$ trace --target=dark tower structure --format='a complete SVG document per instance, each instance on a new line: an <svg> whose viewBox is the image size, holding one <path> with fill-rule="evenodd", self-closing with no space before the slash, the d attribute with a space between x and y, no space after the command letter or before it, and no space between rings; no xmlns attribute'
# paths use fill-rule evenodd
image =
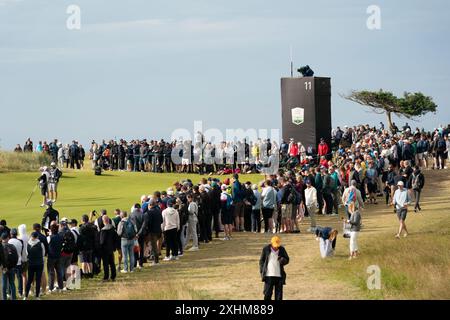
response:
<svg viewBox="0 0 450 320"><path fill-rule="evenodd" d="M329 146L331 145L331 79L324 77L291 77L291 78L281 78L282 129L282 137L287 143L291 137L302 143L306 148L311 145L315 151L321 138L325 139Z"/></svg>

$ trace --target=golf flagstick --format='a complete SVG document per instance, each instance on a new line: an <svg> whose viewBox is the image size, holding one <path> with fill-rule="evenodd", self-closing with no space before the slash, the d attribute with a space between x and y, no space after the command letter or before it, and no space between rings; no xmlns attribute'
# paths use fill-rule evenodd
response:
<svg viewBox="0 0 450 320"><path fill-rule="evenodd" d="M36 184L33 189L27 201L26 202L25 206L26 208L28 204L37 188L38 184Z"/></svg>

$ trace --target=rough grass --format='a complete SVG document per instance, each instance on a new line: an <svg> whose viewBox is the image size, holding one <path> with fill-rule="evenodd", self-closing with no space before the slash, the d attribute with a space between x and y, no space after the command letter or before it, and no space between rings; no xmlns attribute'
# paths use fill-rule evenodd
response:
<svg viewBox="0 0 450 320"><path fill-rule="evenodd" d="M51 162L51 158L47 154L34 152L30 153L20 153L14 152L0 151L0 172L26 172L35 171L39 169L39 167L46 165L48 166Z"/></svg>

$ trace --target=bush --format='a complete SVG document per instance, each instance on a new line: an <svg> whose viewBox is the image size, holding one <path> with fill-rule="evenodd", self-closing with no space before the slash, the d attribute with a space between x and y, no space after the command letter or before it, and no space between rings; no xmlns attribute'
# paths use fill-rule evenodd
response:
<svg viewBox="0 0 450 320"><path fill-rule="evenodd" d="M0 153L0 172L22 172L37 171L40 167L45 166L49 166L52 160L48 154L34 152L30 153L22 153L2 151Z"/></svg>

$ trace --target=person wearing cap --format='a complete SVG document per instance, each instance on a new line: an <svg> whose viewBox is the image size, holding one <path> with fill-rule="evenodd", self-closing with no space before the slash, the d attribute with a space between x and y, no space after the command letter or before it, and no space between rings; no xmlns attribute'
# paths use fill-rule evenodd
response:
<svg viewBox="0 0 450 320"><path fill-rule="evenodd" d="M178 211L174 207L174 199L169 199L167 203L168 207L162 211L162 217L163 219L161 227L164 233L164 237L166 241L166 256L163 261L178 260L178 248L177 233L180 228L180 220Z"/></svg>
<svg viewBox="0 0 450 320"><path fill-rule="evenodd" d="M41 292L41 283L40 279L42 279L44 272L44 259L46 251L44 244L40 240L40 233L36 231L31 233L31 236L27 244L28 274L28 278L25 289L25 293L24 300L28 298L32 283L35 282L35 296L38 301Z"/></svg>
<svg viewBox="0 0 450 320"><path fill-rule="evenodd" d="M286 274L284 268L289 262L289 257L286 250L281 244L281 240L277 235L271 238L271 244L266 245L262 250L259 262L260 275L264 284L264 300L272 300L273 293L275 290L275 300L283 300L283 287L286 283Z"/></svg>
<svg viewBox="0 0 450 320"><path fill-rule="evenodd" d="M224 183L221 187L222 192L220 196L221 217L224 228L225 237L223 239L224 241L233 239L231 235L233 227L233 215L232 198L228 191L229 191L228 185Z"/></svg>
<svg viewBox="0 0 450 320"><path fill-rule="evenodd" d="M395 207L398 219L400 224L398 232L395 236L398 240L404 230L404 237L408 237L408 231L405 222L407 216L408 206L411 202L409 194L406 188L404 188L404 182L399 180L397 184L398 188L394 194L392 203Z"/></svg>
<svg viewBox="0 0 450 320"><path fill-rule="evenodd" d="M12 260L15 252L16 259L20 259L21 252L18 252L15 245L9 243L10 236L6 233L1 233L1 244L0 249L4 254L4 258L2 262L2 290L3 300L8 300L8 294L12 295L11 296L11 300L16 300L16 292L15 279L17 263L17 260Z"/></svg>
<svg viewBox="0 0 450 320"><path fill-rule="evenodd" d="M41 174L37 180L38 182L42 197L43 197L43 201L41 205L41 207L44 207L45 206L47 202L48 190L48 183L50 175L46 166L42 167L40 169Z"/></svg>
<svg viewBox="0 0 450 320"><path fill-rule="evenodd" d="M53 204L51 200L46 203L47 204L47 208L43 215L42 222L42 226L44 230L45 233L48 234L48 232L53 221L54 222L59 223L59 212L53 208Z"/></svg>
<svg viewBox="0 0 450 320"><path fill-rule="evenodd" d="M49 200L55 203L57 200L58 193L57 192L57 186L59 182L59 180L62 175L62 174L61 170L57 167L55 162L52 162L50 166L48 180L48 194Z"/></svg>

